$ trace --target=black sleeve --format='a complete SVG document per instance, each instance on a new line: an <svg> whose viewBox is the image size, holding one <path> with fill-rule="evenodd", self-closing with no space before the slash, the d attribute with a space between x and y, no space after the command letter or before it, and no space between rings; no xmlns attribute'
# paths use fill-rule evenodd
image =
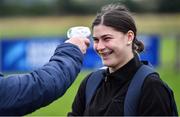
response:
<svg viewBox="0 0 180 117"><path fill-rule="evenodd" d="M88 75L81 83L77 93L73 102L72 107L72 112L70 112L69 111L68 116L82 116L84 112L85 108L85 91L87 79L88 79L90 75Z"/></svg>
<svg viewBox="0 0 180 117"><path fill-rule="evenodd" d="M150 78L146 78L146 79L142 88L142 94L141 94L139 106L138 111L139 115L144 116L149 115L147 116L152 116L154 115L159 116L163 116L172 115L171 104L171 102L168 91L167 90L162 81L160 80L159 75L155 74L150 74L152 75L148 76Z"/></svg>

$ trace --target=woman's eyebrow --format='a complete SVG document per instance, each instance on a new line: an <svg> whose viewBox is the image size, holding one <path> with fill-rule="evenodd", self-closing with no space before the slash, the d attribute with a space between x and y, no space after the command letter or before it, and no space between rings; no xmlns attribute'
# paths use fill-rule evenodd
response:
<svg viewBox="0 0 180 117"><path fill-rule="evenodd" d="M102 35L101 38L102 38L109 36L113 36L110 34L104 34L106 35Z"/></svg>
<svg viewBox="0 0 180 117"><path fill-rule="evenodd" d="M101 38L103 38L109 36L113 36L110 34L106 34L99 37ZM91 38L97 39L98 37L94 37L94 36Z"/></svg>

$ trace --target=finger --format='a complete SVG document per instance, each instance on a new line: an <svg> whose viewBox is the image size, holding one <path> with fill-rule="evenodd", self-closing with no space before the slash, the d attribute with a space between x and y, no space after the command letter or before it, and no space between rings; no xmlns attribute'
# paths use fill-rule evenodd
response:
<svg viewBox="0 0 180 117"><path fill-rule="evenodd" d="M86 49L82 49L82 53L85 54L86 53Z"/></svg>

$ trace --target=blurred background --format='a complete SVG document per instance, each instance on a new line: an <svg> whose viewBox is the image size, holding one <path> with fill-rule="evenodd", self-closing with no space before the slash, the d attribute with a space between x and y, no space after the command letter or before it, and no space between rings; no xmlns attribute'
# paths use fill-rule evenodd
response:
<svg viewBox="0 0 180 117"><path fill-rule="evenodd" d="M91 27L91 24L98 10L104 5L110 3L121 3L127 6L133 14L138 30L138 38L143 41L146 47L145 52L141 54L141 59L148 59L154 65L164 81L173 89L175 98L177 103L178 110L180 110L180 93L179 89L180 77L180 1L178 0L102 0L0 0L0 70L6 75L13 73L22 73L31 71L47 63L57 45L67 39L66 33L69 28L75 26L86 26ZM80 83L89 72L102 66L101 61L94 51L93 52L92 43L91 46L88 50L88 52L85 56L84 66L82 71L79 75L77 79L68 90L65 95L48 106L40 109L26 116L52 116L57 115L62 116L67 114L71 109L71 105Z"/></svg>

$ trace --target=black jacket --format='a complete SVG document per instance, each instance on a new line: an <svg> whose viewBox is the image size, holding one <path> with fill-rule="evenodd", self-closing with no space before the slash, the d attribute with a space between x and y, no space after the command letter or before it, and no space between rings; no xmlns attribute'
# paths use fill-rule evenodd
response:
<svg viewBox="0 0 180 117"><path fill-rule="evenodd" d="M132 60L131 60L125 65L118 70L113 73L109 74L108 69L106 74L104 74L105 79L100 85L91 101L89 106L85 109L85 92L86 82L89 76L89 74L86 78L81 84L72 106L72 112L68 113L69 116L83 115L90 116L94 115L99 116L104 115L102 116L107 116L109 115L114 116L119 115L123 115L124 107L124 101L127 90L130 82L132 78L138 69L142 64L136 55ZM150 74L146 80L145 80L143 85L139 103L138 108L138 115L172 115L172 108L171 108L169 95L165 87L158 74Z"/></svg>

